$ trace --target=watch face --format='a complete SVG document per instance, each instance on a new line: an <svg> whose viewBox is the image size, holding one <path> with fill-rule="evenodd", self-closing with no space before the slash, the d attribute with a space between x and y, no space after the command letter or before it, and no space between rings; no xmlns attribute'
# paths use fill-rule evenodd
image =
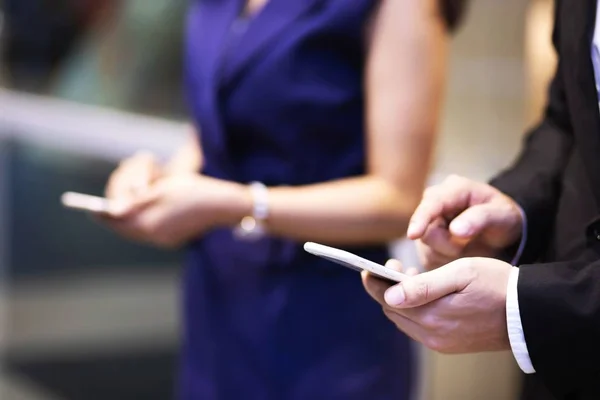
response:
<svg viewBox="0 0 600 400"><path fill-rule="evenodd" d="M233 231L235 237L241 240L257 240L265 235L265 230L261 223L252 217L245 217L240 223Z"/></svg>

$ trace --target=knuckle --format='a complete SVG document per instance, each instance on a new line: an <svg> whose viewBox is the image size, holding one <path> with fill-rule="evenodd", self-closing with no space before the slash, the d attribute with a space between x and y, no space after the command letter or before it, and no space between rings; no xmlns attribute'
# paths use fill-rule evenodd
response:
<svg viewBox="0 0 600 400"><path fill-rule="evenodd" d="M475 262L476 258L469 257L465 257L454 261L450 266L454 271L454 282L456 286L462 286L467 285L478 280L479 271Z"/></svg>
<svg viewBox="0 0 600 400"><path fill-rule="evenodd" d="M434 351L443 353L446 349L445 348L443 339L435 335L428 335L424 340L424 345Z"/></svg>
<svg viewBox="0 0 600 400"><path fill-rule="evenodd" d="M462 177L456 174L450 174L444 181L444 183L454 184L464 182L465 178Z"/></svg>
<svg viewBox="0 0 600 400"><path fill-rule="evenodd" d="M441 326L441 320L438 316L434 314L428 313L423 316L421 320L421 323L423 327L430 331L437 331Z"/></svg>
<svg viewBox="0 0 600 400"><path fill-rule="evenodd" d="M406 297L405 302L406 304L423 303L427 303L429 298L429 287L426 283L422 282L411 282L409 281L404 283L405 293Z"/></svg>
<svg viewBox="0 0 600 400"><path fill-rule="evenodd" d="M423 196L424 199L434 197L439 189L437 184L433 186L431 186L424 189Z"/></svg>
<svg viewBox="0 0 600 400"><path fill-rule="evenodd" d="M416 288L416 292L418 297L423 299L428 302L430 296L429 291L429 287L430 286L425 283L419 283Z"/></svg>
<svg viewBox="0 0 600 400"><path fill-rule="evenodd" d="M423 248L427 249L430 251L432 251L435 241L434 243L432 232L431 234L431 229L428 229L420 239Z"/></svg>
<svg viewBox="0 0 600 400"><path fill-rule="evenodd" d="M478 275L478 271L475 265L474 260L473 258L465 258L463 262L460 265L460 275L461 275L465 278L467 278L467 281L474 281Z"/></svg>
<svg viewBox="0 0 600 400"><path fill-rule="evenodd" d="M439 239L446 239L445 229L441 228L434 224L430 224L421 239L422 239L423 243L434 249L436 249L443 240Z"/></svg>
<svg viewBox="0 0 600 400"><path fill-rule="evenodd" d="M489 207L481 207L479 210L479 216L482 222L487 223L491 220L492 216L492 209Z"/></svg>
<svg viewBox="0 0 600 400"><path fill-rule="evenodd" d="M459 257L463 251L463 246L453 243L441 235L440 232L434 230L430 230L422 237L423 244L427 250L427 258L434 260L441 259L442 261L451 260Z"/></svg>

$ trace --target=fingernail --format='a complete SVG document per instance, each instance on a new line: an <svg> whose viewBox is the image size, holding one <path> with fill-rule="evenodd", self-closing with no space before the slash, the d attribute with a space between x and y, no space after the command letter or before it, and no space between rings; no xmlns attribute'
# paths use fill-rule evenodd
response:
<svg viewBox="0 0 600 400"><path fill-rule="evenodd" d="M397 306L403 303L405 299L405 293L403 287L399 284L388 289L384 294L384 298L387 304L391 306Z"/></svg>
<svg viewBox="0 0 600 400"><path fill-rule="evenodd" d="M402 264L400 261L393 259L391 259L386 262L385 267L391 269L398 271L402 271Z"/></svg>
<svg viewBox="0 0 600 400"><path fill-rule="evenodd" d="M410 236L416 235L418 231L418 226L417 222L410 221L407 231L407 235Z"/></svg>
<svg viewBox="0 0 600 400"><path fill-rule="evenodd" d="M471 234L472 229L471 225L465 222L460 220L455 220L451 225L451 232L459 236L467 236Z"/></svg>

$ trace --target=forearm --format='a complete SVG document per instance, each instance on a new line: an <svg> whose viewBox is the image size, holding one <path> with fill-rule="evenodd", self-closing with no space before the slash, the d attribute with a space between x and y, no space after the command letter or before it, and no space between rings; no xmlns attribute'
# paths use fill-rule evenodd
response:
<svg viewBox="0 0 600 400"><path fill-rule="evenodd" d="M301 241L314 241L336 245L364 245L387 242L404 235L409 218L420 198L418 190L404 191L377 177L371 175L299 187L269 187L268 201L269 205L269 217L265 222L269 234ZM252 214L252 199L247 189L240 187L239 195L227 203L231 206L223 210L227 225L237 224L243 217Z"/></svg>
<svg viewBox="0 0 600 400"><path fill-rule="evenodd" d="M365 176L309 186L302 188L276 188L270 191L269 199L271 210L268 226L269 230L275 234L301 240L311 240L333 244L359 244L382 243L403 236L406 231L408 220L419 199L418 192L407 193L377 177Z"/></svg>

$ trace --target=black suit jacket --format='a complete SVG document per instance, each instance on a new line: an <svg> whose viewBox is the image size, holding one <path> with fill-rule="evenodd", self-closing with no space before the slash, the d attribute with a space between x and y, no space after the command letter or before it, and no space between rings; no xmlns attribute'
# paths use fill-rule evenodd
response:
<svg viewBox="0 0 600 400"><path fill-rule="evenodd" d="M556 5L555 26L553 40L559 59L557 71L550 88L548 105L542 123L528 134L522 152L514 165L491 182L514 199L524 208L528 222L527 244L521 261L518 288L519 305L525 338L536 373L526 378L524 393L525 399L600 399L600 115L591 56L596 10L596 0L557 0Z"/></svg>

